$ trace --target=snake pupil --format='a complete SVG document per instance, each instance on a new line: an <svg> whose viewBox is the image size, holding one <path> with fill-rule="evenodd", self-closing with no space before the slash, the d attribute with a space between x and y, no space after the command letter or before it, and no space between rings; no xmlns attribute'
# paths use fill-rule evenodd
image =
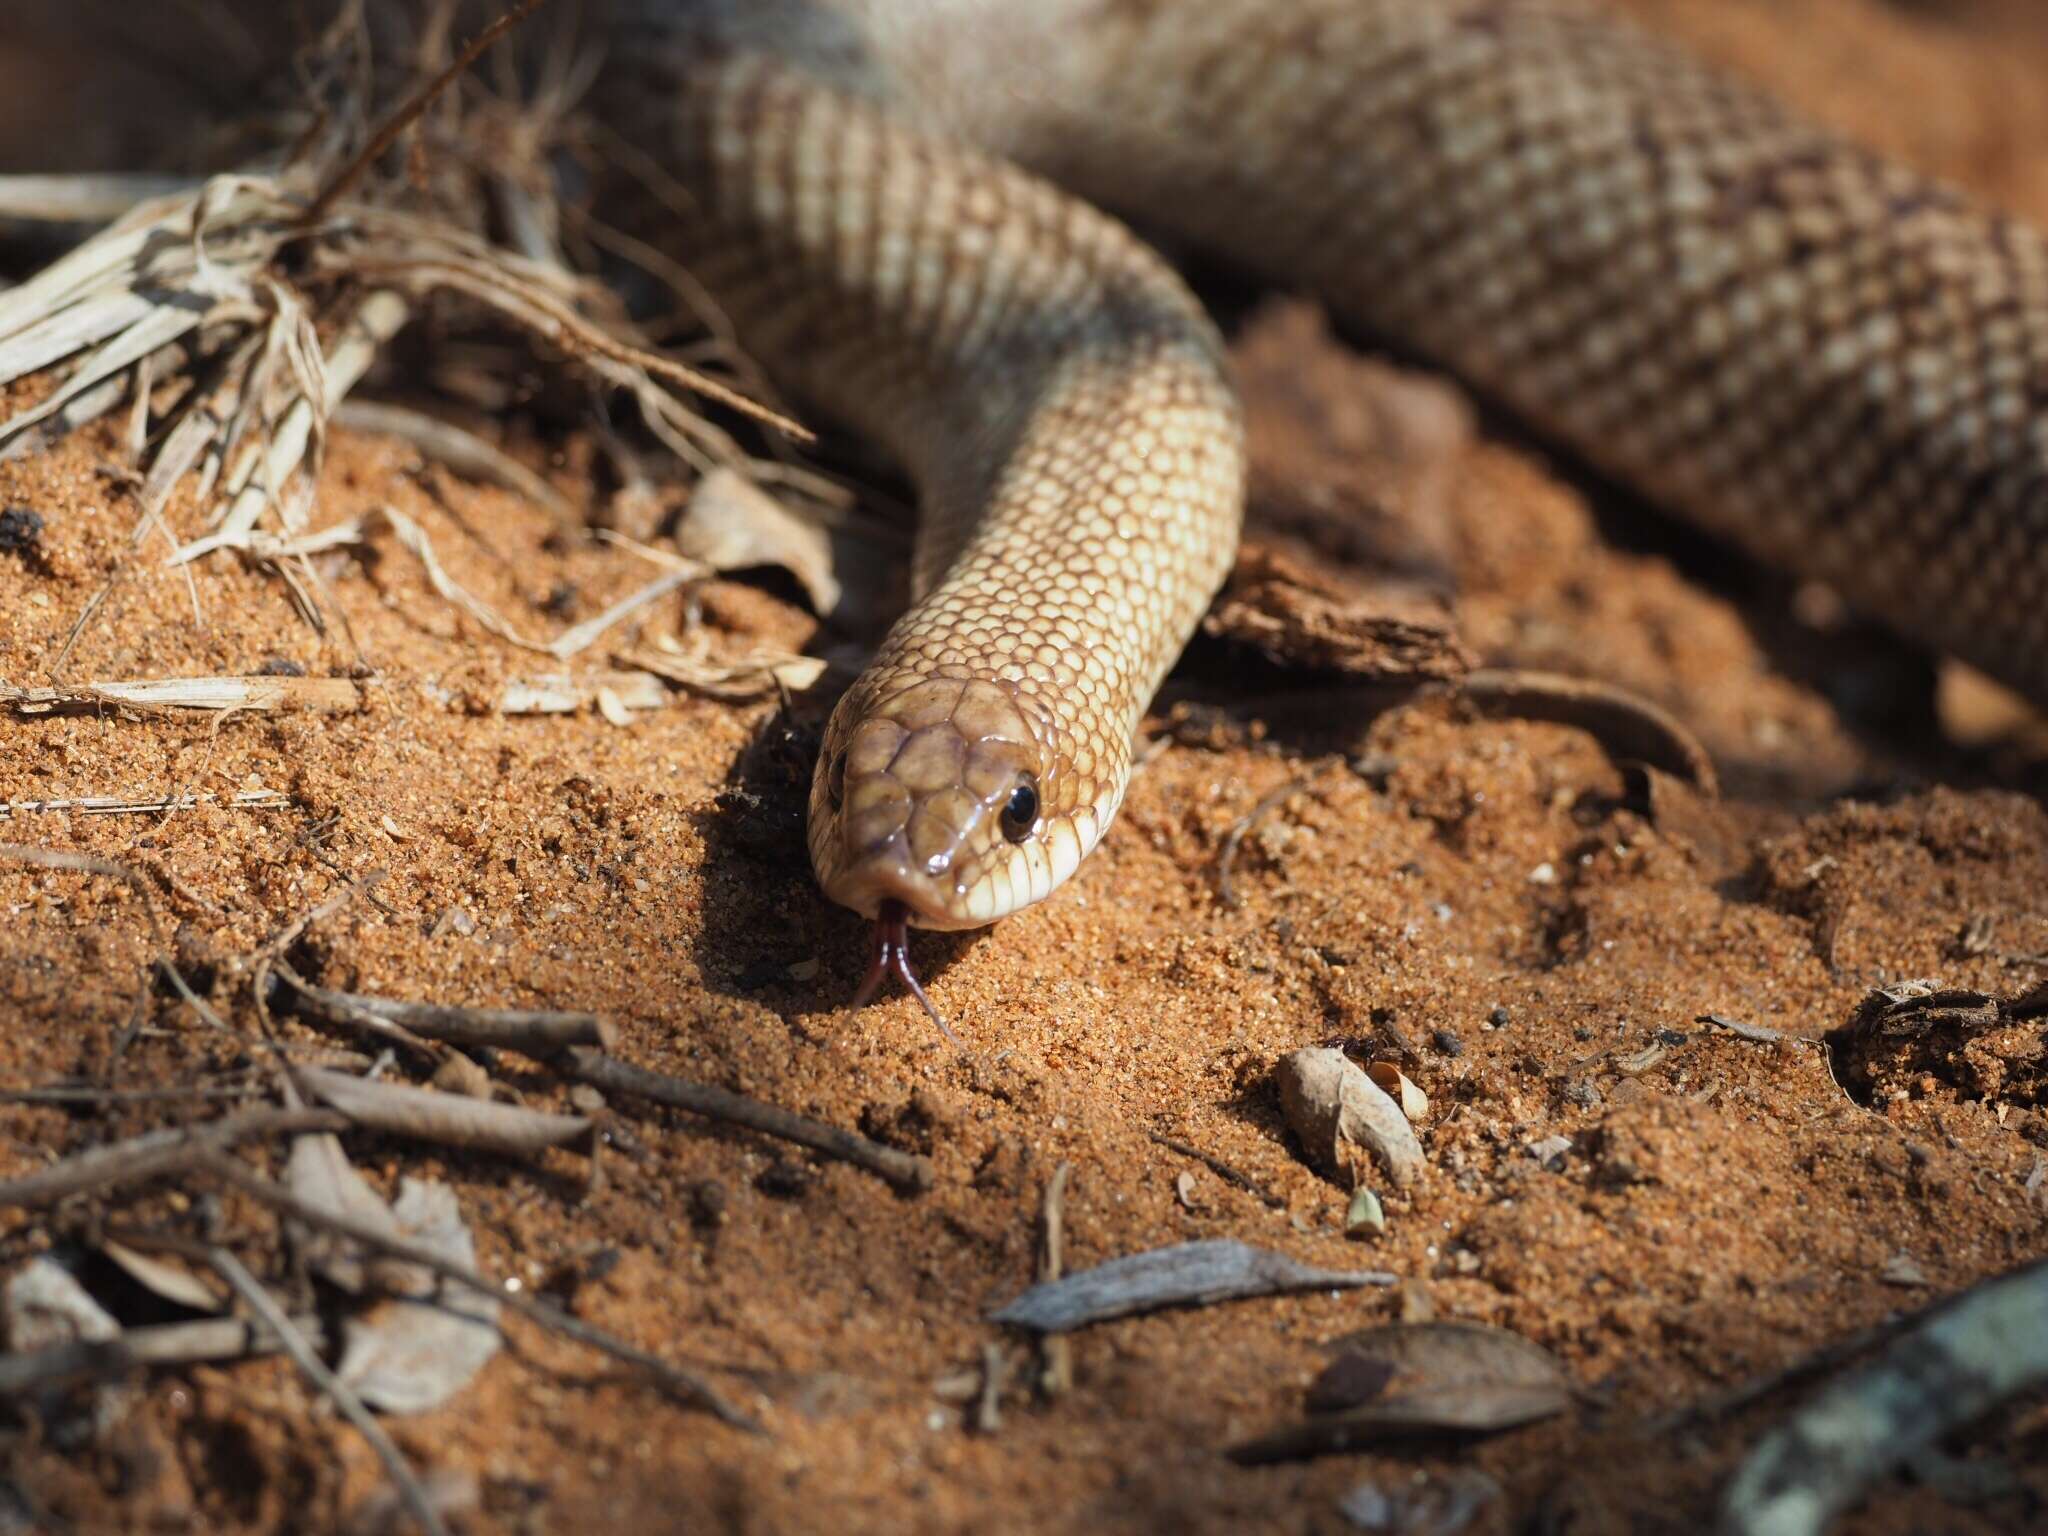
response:
<svg viewBox="0 0 2048 1536"><path fill-rule="evenodd" d="M1037 823L1039 806L1037 791L1030 782L1018 784L1005 806L1000 817L1001 831L1010 842L1019 843L1029 836Z"/></svg>
<svg viewBox="0 0 2048 1536"><path fill-rule="evenodd" d="M841 808L844 792L845 770L845 753L842 751L834 755L827 767L825 789L830 806L835 812Z"/></svg>

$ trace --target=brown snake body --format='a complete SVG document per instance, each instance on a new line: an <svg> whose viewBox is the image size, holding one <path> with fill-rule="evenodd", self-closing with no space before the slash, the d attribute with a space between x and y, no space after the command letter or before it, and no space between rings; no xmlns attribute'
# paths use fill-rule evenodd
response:
<svg viewBox="0 0 2048 1536"><path fill-rule="evenodd" d="M912 607L831 718L811 802L811 857L826 893L861 912L933 927L974 927L1047 893L1076 867L1115 813L1129 769L1131 730L1230 563L1240 516L1243 449L1218 337L1172 269L1095 204L1320 296L1343 316L1442 362L1617 479L1777 567L1829 582L1860 609L2048 701L2048 244L2031 229L1807 125L1764 96L1587 5L1561 0L726 0L640 0L648 63L668 80L658 145L694 202L683 253L771 372L898 455L923 498Z"/></svg>

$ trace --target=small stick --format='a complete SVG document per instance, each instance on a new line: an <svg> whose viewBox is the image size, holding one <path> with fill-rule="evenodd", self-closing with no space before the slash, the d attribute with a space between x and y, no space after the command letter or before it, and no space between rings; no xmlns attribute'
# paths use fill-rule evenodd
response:
<svg viewBox="0 0 2048 1536"><path fill-rule="evenodd" d="M0 1400L89 1380L118 1378L145 1367L240 1359L280 1349L281 1342L274 1332L257 1323L242 1318L207 1318L194 1321L129 1328L113 1339L75 1341L23 1353L0 1354ZM292 1324L317 1347L324 1347L323 1326L318 1315L293 1316Z"/></svg>
<svg viewBox="0 0 2048 1536"><path fill-rule="evenodd" d="M294 1068L292 1079L303 1092L342 1114L359 1127L396 1137L528 1158L588 1136L592 1123L587 1117L552 1113L404 1084L380 1082L318 1068Z"/></svg>
<svg viewBox="0 0 2048 1536"><path fill-rule="evenodd" d="M221 1085L128 1090L106 1089L74 1084L57 1085L0 1091L0 1103L100 1106L152 1102L181 1102L245 1098L262 1091L259 1084L252 1082L237 1086Z"/></svg>
<svg viewBox="0 0 2048 1536"><path fill-rule="evenodd" d="M405 1001L370 995L334 991L287 977L305 999L330 1018L343 1013L371 1016L401 1026L419 1036L463 1046L486 1046L516 1049L530 1055L545 1056L567 1046L588 1045L610 1052L616 1045L616 1029L608 1021L588 1012L476 1008Z"/></svg>
<svg viewBox="0 0 2048 1536"><path fill-rule="evenodd" d="M410 1512L427 1536L447 1536L447 1530L407 1460L357 1395L326 1366L309 1342L280 1305L229 1250L214 1245L203 1250L207 1263L238 1293L260 1320L274 1333L282 1349L315 1387L330 1399L372 1447Z"/></svg>
<svg viewBox="0 0 2048 1536"><path fill-rule="evenodd" d="M990 1341L984 1345L981 1384L976 1408L975 1429L986 1436L998 1433L1001 1427L1000 1400L1007 1376L1007 1362L1003 1347L999 1342Z"/></svg>
<svg viewBox="0 0 2048 1536"><path fill-rule="evenodd" d="M267 956L256 961L260 969L276 974L299 994L315 1003L315 1011L331 1022L361 1030L373 1036L405 1046L438 1066L450 1053L446 1045L425 1039L400 1024L383 1017L371 1009L358 1007L355 999L346 994L328 992L307 982L285 961Z"/></svg>
<svg viewBox="0 0 2048 1536"><path fill-rule="evenodd" d="M728 1403L708 1381L537 1298L499 1286L468 1266L449 1260L428 1247L389 1235L366 1223L306 1201L226 1155L209 1151L203 1155L203 1169L269 1207L314 1227L346 1237L373 1250L419 1266L491 1298L529 1320L640 1369L680 1401L703 1408L728 1425L754 1433L766 1433L760 1424Z"/></svg>
<svg viewBox="0 0 2048 1536"><path fill-rule="evenodd" d="M1220 1159L1194 1146L1154 1131L1149 1137L1153 1142L1171 1151L1198 1161L1228 1183L1251 1194L1271 1209L1284 1209L1285 1201L1262 1186L1255 1180Z"/></svg>
<svg viewBox="0 0 2048 1536"><path fill-rule="evenodd" d="M639 1097L722 1122L736 1124L867 1169L898 1188L918 1193L931 1187L935 1173L928 1158L886 1147L859 1135L725 1090L651 1071L582 1047L572 1047L560 1057L574 1078L605 1091Z"/></svg>
<svg viewBox="0 0 2048 1536"><path fill-rule="evenodd" d="M0 1184L0 1208L41 1206L78 1192L130 1183L166 1172L190 1170L237 1142L263 1136L320 1131L340 1132L349 1128L348 1118L328 1109L261 1108L226 1116L214 1121L155 1132L83 1152L38 1172Z"/></svg>
<svg viewBox="0 0 2048 1536"><path fill-rule="evenodd" d="M1073 1166L1065 1160L1059 1163L1047 1185L1042 1211L1042 1249L1038 1278L1041 1283L1059 1280L1064 1274L1064 1201ZM1072 1340L1067 1334L1047 1334L1040 1340L1043 1365L1040 1380L1041 1389L1047 1397L1058 1397L1071 1390L1073 1385Z"/></svg>

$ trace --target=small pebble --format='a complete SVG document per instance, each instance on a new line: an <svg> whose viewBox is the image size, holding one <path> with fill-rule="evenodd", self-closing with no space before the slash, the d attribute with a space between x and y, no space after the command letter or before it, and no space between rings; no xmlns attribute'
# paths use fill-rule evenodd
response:
<svg viewBox="0 0 2048 1536"><path fill-rule="evenodd" d="M1512 1022L1512 1016L1508 1008L1503 1005L1494 1005L1488 1016L1488 1024L1497 1029L1506 1027Z"/></svg>
<svg viewBox="0 0 2048 1536"><path fill-rule="evenodd" d="M778 1159L761 1172L755 1179L755 1187L770 1198L785 1199L798 1199L807 1192L813 1180L812 1172L803 1165Z"/></svg>
<svg viewBox="0 0 2048 1536"><path fill-rule="evenodd" d="M568 1096L570 1104L579 1112L585 1114L594 1114L602 1111L606 1106L606 1102L600 1090L587 1083L580 1083L571 1087Z"/></svg>
<svg viewBox="0 0 2048 1536"><path fill-rule="evenodd" d="M1462 1042L1456 1034L1448 1029L1440 1028L1432 1031L1430 1039L1433 1045L1441 1054L1451 1057L1461 1056L1464 1049Z"/></svg>
<svg viewBox="0 0 2048 1536"><path fill-rule="evenodd" d="M0 551L19 552L33 549L38 544L45 525L42 516L30 508L17 505L0 512Z"/></svg>
<svg viewBox="0 0 2048 1536"><path fill-rule="evenodd" d="M689 1214L693 1225L703 1229L713 1229L724 1225L729 1207L729 1196L724 1186L716 1180L705 1179L693 1183L689 1190Z"/></svg>

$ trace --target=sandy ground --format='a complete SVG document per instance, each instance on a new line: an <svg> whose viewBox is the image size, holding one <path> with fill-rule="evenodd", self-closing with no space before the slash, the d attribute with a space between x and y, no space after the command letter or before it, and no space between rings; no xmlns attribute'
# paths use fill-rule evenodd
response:
<svg viewBox="0 0 2048 1536"><path fill-rule="evenodd" d="M385 1189L403 1172L447 1178L477 1230L482 1264L653 1350L752 1372L723 1378L773 1429L760 1439L717 1426L531 1327L451 1407L390 1426L416 1464L478 1479L467 1531L1337 1530L1342 1493L1478 1468L1504 1491L1472 1530L1696 1531L1734 1457L1799 1400L1785 1391L1731 1414L1684 1411L1870 1325L2048 1251L2048 1215L2037 1195L2048 1120L2038 1029L1992 1065L1942 1058L1852 1098L1816 1044L1876 982L1926 976L2007 996L2048 976L2048 825L2026 757L1943 741L1925 665L1798 593L1549 469L1540 453L1491 428L1376 504L1354 468L1378 404L1416 390L1268 310L1242 331L1263 525L1358 560L1347 517L1432 528L1466 642L1489 662L1574 671L1623 685L1676 712L1712 751L1728 791L1717 803L1666 785L1652 801L1586 731L1419 702L1377 714L1323 697L1312 732L1219 641L1197 648L1147 731L1161 736L1105 845L1062 895L979 936L915 940L916 963L971 1050L953 1049L904 998L846 1013L865 938L811 886L800 839L805 720L682 693L619 726L597 713L507 719L489 708L503 681L548 670L447 605L389 535L326 571L353 636L312 634L274 580L217 557L184 577L139 559L82 635L70 678L376 669L357 710L204 718L61 713L0 724L0 798L213 796L174 814L18 813L0 839L123 860L143 884L0 865L0 1087L86 1077L131 1089L237 1081L257 1022L238 957L373 873L289 947L292 964L324 985L455 1003L587 1008L614 1019L628 1060L735 1089L931 1156L936 1187L909 1197L852 1168L621 1099L607 1107L603 1188L576 1152L523 1162L351 1136L356 1163ZM2048 38L2028 4L1638 0L1633 7L1866 138L2048 222ZM281 1361L160 1373L97 1445L8 1426L0 1530L281 1532L356 1529L381 1480L372 1454ZM1504 1325L1557 1352L1584 1393L1570 1413L1519 1433L1245 1470L1221 1448L1296 1417L1327 1340L1407 1311ZM1197 1237L1239 1237L1323 1266L1393 1269L1402 1288L1243 1303L1104 1325L1075 1339L1073 1390L1051 1402L1029 1391L1029 1357L983 1318L1031 1281L1041 1197L1065 1162L1070 1265ZM536 632L586 617L648 578L648 566L376 437L342 435L319 486L323 520L394 504L420 521L461 583ZM104 432L0 469L0 506L37 512L40 538L0 553L0 684L42 684L64 634L127 548L134 493ZM1269 1080L1279 1056L1339 1035L1398 1050L1429 1097L1428 1174L1368 1243L1344 1239L1345 1193L1301 1162ZM2017 1472L2021 1492L1977 1507L1903 1480L1838 1528L1867 1533L2039 1530L2048 1501L2048 1417L2037 1400L1996 1416L1959 1449ZM726 582L642 614L645 635L698 626L716 647L809 644L817 628L786 585ZM0 1107L0 1176L204 1111L147 1100L89 1109ZM269 1216L194 1185L142 1196L129 1218L218 1234L285 1278ZM940 1385L977 1368L990 1341L1012 1346L1017 1382L990 1434ZM158 934L233 1029L209 1029L143 976ZM516 442L579 505L591 501L587 443ZM92 1213L0 1217L7 1270ZM507 1054L495 1075L526 1104L569 1107L555 1074ZM1240 846L1224 903L1218 864L1234 823L1292 782ZM1712 1012L1797 1037L1763 1045L1695 1021ZM358 1043L284 1016L289 1042ZM1197 1149L1258 1187L1249 1192L1159 1138ZM278 808L226 809L220 797L278 790Z"/></svg>

